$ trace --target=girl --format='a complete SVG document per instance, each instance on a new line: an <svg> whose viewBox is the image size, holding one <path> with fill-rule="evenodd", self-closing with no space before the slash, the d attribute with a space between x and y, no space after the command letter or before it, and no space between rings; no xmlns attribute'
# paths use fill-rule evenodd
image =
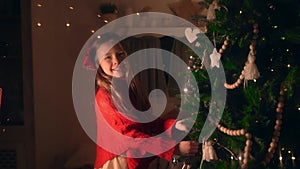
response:
<svg viewBox="0 0 300 169"><path fill-rule="evenodd" d="M198 150L198 143L190 141L181 141L175 146L166 150L167 145L174 144L176 140L172 140L172 134L177 131L176 126L175 120L164 120L160 118L150 122L144 123L138 123L135 119L142 117L150 117L133 110L130 106L132 105L139 111L144 111L149 110L150 105L145 93L140 86L137 80L134 78L129 82L126 81L130 75L130 69L128 63L120 64L128 55L120 43L115 43L117 38L111 34L106 34L95 40L88 51L84 61L84 66L90 69L97 70L95 82L96 93L95 100L97 123L97 149L96 158L94 166L95 169L146 169L154 158L160 157L170 161L174 154L185 156L193 156ZM166 130L171 128L165 137L157 137L149 142L144 140L162 133ZM126 99L122 93L125 86L125 92L129 90L129 98ZM129 138L130 142L125 139L120 139L119 135ZM117 82L116 85L113 85L113 80ZM157 150L165 150L161 152Z"/></svg>

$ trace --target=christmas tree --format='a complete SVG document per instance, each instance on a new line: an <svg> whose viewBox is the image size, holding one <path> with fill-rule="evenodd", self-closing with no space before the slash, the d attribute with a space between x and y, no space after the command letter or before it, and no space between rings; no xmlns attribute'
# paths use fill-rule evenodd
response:
<svg viewBox="0 0 300 169"><path fill-rule="evenodd" d="M297 125L300 115L299 69L300 63L296 57L300 55L298 47L300 43L300 2L296 0L218 0L199 2L199 5L205 5L208 9L208 15L205 19L207 23L207 31L206 35L214 44L216 50L212 57L219 57L224 67L226 75L227 100L225 109L217 130L212 134L207 144L215 150L218 159L207 160L202 153L201 168L296 168L300 165L296 156L300 154L299 135L299 125ZM211 87L207 73L207 69L218 70L218 66L211 64L216 61L210 61L210 67L203 66L203 56L198 56L187 50L191 54L190 66L199 84L201 105L195 125L189 135L189 139L197 139L206 119L210 104L210 91ZM199 168L199 162L191 168ZM195 15L195 19L201 19ZM201 40L201 35L197 38Z"/></svg>

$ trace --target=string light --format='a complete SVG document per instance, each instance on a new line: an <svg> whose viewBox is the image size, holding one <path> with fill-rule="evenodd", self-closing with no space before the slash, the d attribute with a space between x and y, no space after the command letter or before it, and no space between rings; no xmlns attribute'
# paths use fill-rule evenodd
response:
<svg viewBox="0 0 300 169"><path fill-rule="evenodd" d="M279 160L282 161L283 159L282 155L281 157L280 155Z"/></svg>
<svg viewBox="0 0 300 169"><path fill-rule="evenodd" d="M42 4L38 3L35 5L38 7L42 7Z"/></svg>
<svg viewBox="0 0 300 169"><path fill-rule="evenodd" d="M108 20L104 20L105 23L108 23Z"/></svg>
<svg viewBox="0 0 300 169"><path fill-rule="evenodd" d="M240 9L239 13L242 14L243 13Z"/></svg>
<svg viewBox="0 0 300 169"><path fill-rule="evenodd" d="M92 29L91 32L92 33L94 33L96 31Z"/></svg>
<svg viewBox="0 0 300 169"><path fill-rule="evenodd" d="M138 13L137 11L136 15L140 15L139 11Z"/></svg>
<svg viewBox="0 0 300 169"><path fill-rule="evenodd" d="M99 39L102 37L99 35L96 37Z"/></svg>
<svg viewBox="0 0 300 169"><path fill-rule="evenodd" d="M101 15L99 14L96 15L98 16L96 17L101 18Z"/></svg>
<svg viewBox="0 0 300 169"><path fill-rule="evenodd" d="M298 107L298 111L300 111L300 107Z"/></svg>
<svg viewBox="0 0 300 169"><path fill-rule="evenodd" d="M287 64L287 67L290 68L292 66L289 64Z"/></svg>
<svg viewBox="0 0 300 169"><path fill-rule="evenodd" d="M70 27L71 26L70 22L68 22L65 24L66 27Z"/></svg>
<svg viewBox="0 0 300 169"><path fill-rule="evenodd" d="M37 22L36 24L39 28L40 26L41 28L42 24L41 22Z"/></svg>
<svg viewBox="0 0 300 169"><path fill-rule="evenodd" d="M75 9L74 6L69 6L70 11L71 10L74 10Z"/></svg>

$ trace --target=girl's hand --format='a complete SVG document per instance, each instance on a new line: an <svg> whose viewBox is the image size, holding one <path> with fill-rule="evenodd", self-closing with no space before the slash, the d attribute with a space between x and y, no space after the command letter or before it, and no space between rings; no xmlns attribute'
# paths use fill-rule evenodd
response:
<svg viewBox="0 0 300 169"><path fill-rule="evenodd" d="M193 156L198 152L199 144L197 141L182 141L176 146L174 154L182 156Z"/></svg>

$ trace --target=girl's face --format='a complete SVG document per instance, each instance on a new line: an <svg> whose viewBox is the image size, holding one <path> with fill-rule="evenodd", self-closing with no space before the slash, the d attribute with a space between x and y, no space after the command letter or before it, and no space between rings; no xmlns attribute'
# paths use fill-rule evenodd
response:
<svg viewBox="0 0 300 169"><path fill-rule="evenodd" d="M120 44L115 45L114 47L109 50L106 54L103 54L103 49L105 49L105 45L108 46L105 44L103 44L97 51L97 56L99 63L99 65L106 74L116 78L124 77L126 70L125 66L119 66L119 65L122 61L127 55L127 54L124 50Z"/></svg>

